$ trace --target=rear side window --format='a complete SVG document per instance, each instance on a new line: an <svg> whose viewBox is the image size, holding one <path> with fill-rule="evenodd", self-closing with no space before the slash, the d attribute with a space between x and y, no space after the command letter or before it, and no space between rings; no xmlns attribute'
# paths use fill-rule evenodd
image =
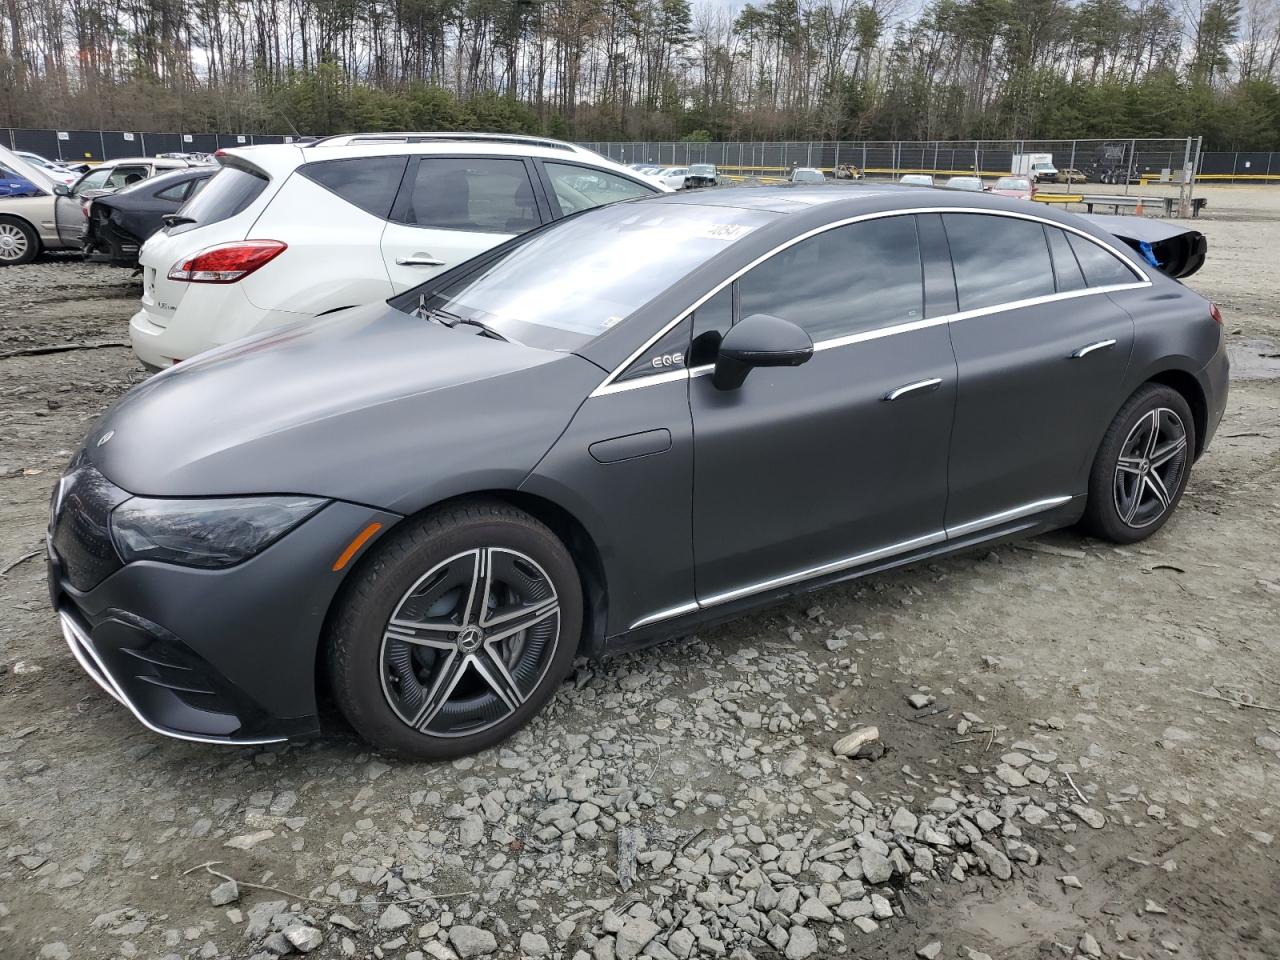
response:
<svg viewBox="0 0 1280 960"><path fill-rule="evenodd" d="M324 161L307 164L299 168L299 173L362 210L383 219L388 217L407 164L407 157L366 157Z"/></svg>
<svg viewBox="0 0 1280 960"><path fill-rule="evenodd" d="M943 219L953 262L960 312L1052 294L1055 292L1054 276L1044 231L1039 222L990 215L972 214L944 214Z"/></svg>
<svg viewBox="0 0 1280 960"><path fill-rule="evenodd" d="M554 194L564 215L609 203L658 193L657 188L644 185L625 177L601 170L572 164L545 162L543 166L551 183Z"/></svg>
<svg viewBox="0 0 1280 960"><path fill-rule="evenodd" d="M397 203L393 218L403 223L432 228L519 235L541 223L532 184L525 163L519 159L423 157L419 161Z"/></svg>
<svg viewBox="0 0 1280 960"><path fill-rule="evenodd" d="M192 181L186 181L172 186L160 191L155 194L156 198L172 201L182 201L188 193L192 185Z"/></svg>
<svg viewBox="0 0 1280 960"><path fill-rule="evenodd" d="M190 199L181 209L181 214L195 222L181 224L169 229L169 234L176 234L231 218L248 208L267 186L269 180L265 175L238 167L225 166L210 179L205 187Z"/></svg>
<svg viewBox="0 0 1280 960"><path fill-rule="evenodd" d="M1110 253L1097 244L1078 235L1068 234L1069 241L1087 281L1090 287L1132 283L1138 280L1137 276L1114 255Z"/></svg>
<svg viewBox="0 0 1280 960"><path fill-rule="evenodd" d="M923 279L918 236L914 216L897 216L866 221L826 231L802 241L772 256L739 279L739 318L760 314L780 316L804 328L815 342L921 319L923 315Z"/></svg>
<svg viewBox="0 0 1280 960"><path fill-rule="evenodd" d="M1071 247L1065 231L1051 227L1044 227L1049 241L1058 293L1083 289L1086 285L1084 277Z"/></svg>

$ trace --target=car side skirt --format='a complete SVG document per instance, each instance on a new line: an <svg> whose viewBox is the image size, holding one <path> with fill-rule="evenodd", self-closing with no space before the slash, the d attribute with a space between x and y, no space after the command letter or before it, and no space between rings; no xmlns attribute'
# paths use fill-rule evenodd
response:
<svg viewBox="0 0 1280 960"><path fill-rule="evenodd" d="M626 631L608 638L598 655L608 655L649 646L700 627L722 622L793 596L806 594L826 587L927 560L1016 539L1027 538L1076 523L1084 513L1086 495L1058 497L1014 508L989 518L857 555L807 570L736 588L727 592L651 614L638 621Z"/></svg>

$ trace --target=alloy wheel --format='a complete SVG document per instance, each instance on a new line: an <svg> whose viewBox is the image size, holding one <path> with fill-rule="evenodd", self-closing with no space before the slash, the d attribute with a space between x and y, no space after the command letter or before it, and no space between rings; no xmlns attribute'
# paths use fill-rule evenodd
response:
<svg viewBox="0 0 1280 960"><path fill-rule="evenodd" d="M13 223L0 223L0 260L7 261L17 261L23 258L28 251L28 239L24 231Z"/></svg>
<svg viewBox="0 0 1280 960"><path fill-rule="evenodd" d="M434 566L402 596L385 627L380 651L383 694L399 719L425 735L457 738L487 730L518 709L539 685L554 658L560 634L560 602L550 577L537 562L519 551L499 547L480 547L458 554Z"/></svg>
<svg viewBox="0 0 1280 960"><path fill-rule="evenodd" d="M1114 480L1114 501L1118 516L1129 527L1139 529L1157 521L1167 512L1180 487L1187 461L1187 433L1185 425L1177 412L1166 407L1159 407L1144 414L1129 432L1116 464Z"/></svg>

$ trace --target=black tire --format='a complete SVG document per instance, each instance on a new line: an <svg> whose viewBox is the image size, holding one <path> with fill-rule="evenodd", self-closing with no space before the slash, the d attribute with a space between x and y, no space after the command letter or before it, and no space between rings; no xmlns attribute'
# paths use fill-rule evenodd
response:
<svg viewBox="0 0 1280 960"><path fill-rule="evenodd" d="M1178 391L1160 384L1148 383L1139 388L1120 409L1103 438L1090 473L1088 501L1082 524L1090 533L1113 542L1127 544L1146 539L1161 529L1175 511L1189 480L1196 443L1195 423L1188 403ZM1150 447L1150 429L1156 429L1155 447ZM1177 449L1179 432L1182 446Z"/></svg>
<svg viewBox="0 0 1280 960"><path fill-rule="evenodd" d="M0 216L0 266L10 266L28 263L35 259L41 249L39 237L34 228L26 221L16 217Z"/></svg>
<svg viewBox="0 0 1280 960"><path fill-rule="evenodd" d="M531 516L500 501L482 499L445 507L398 526L353 570L325 636L330 685L338 707L358 733L376 746L407 758L434 761L454 759L500 743L530 720L545 704L572 667L583 627L582 585L573 558L551 530ZM493 569L507 563L512 579L528 574L528 581L550 582L555 594L538 601L544 607L558 602L553 645L548 650L547 629L534 624L515 638L526 654L537 647L539 662L518 662L501 675L511 683L489 684L488 696L503 698L497 687L504 686L508 699L484 700L487 672L494 668L488 640L479 640L471 653L483 662L467 667L463 639L467 627L452 635L425 625L443 623L446 616L455 616L460 624L483 623L488 605L477 601L475 619L470 613L480 570L486 563ZM458 690L479 689L474 697L457 696L462 704L490 703L468 709L506 713L501 719L460 725L456 731L423 732L400 714L423 703L424 726L449 723L450 714L465 713L450 697L436 698L449 709L434 708L435 721L426 716L434 691L446 685L450 660L463 663L454 682ZM435 613L440 602L429 599L428 574L443 583L453 573L450 564L465 566L475 554L477 574L467 598L452 615ZM391 617L419 602L421 636L458 642L456 650L448 653L388 636ZM468 592L460 582L442 600ZM519 598L510 609L536 610ZM495 593L508 589L494 573ZM503 629L500 624L489 631L496 637ZM410 705L410 693L420 698Z"/></svg>

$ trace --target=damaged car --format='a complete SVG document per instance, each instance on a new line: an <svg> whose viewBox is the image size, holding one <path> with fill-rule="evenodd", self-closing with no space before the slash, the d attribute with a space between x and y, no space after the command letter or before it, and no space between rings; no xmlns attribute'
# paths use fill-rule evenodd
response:
<svg viewBox="0 0 1280 960"><path fill-rule="evenodd" d="M90 202L82 248L86 260L130 267L137 264L139 251L145 240L165 225L181 222L178 210L189 200L196 196L218 171L216 166L199 166L172 172L134 183L113 194L95 198Z"/></svg>

